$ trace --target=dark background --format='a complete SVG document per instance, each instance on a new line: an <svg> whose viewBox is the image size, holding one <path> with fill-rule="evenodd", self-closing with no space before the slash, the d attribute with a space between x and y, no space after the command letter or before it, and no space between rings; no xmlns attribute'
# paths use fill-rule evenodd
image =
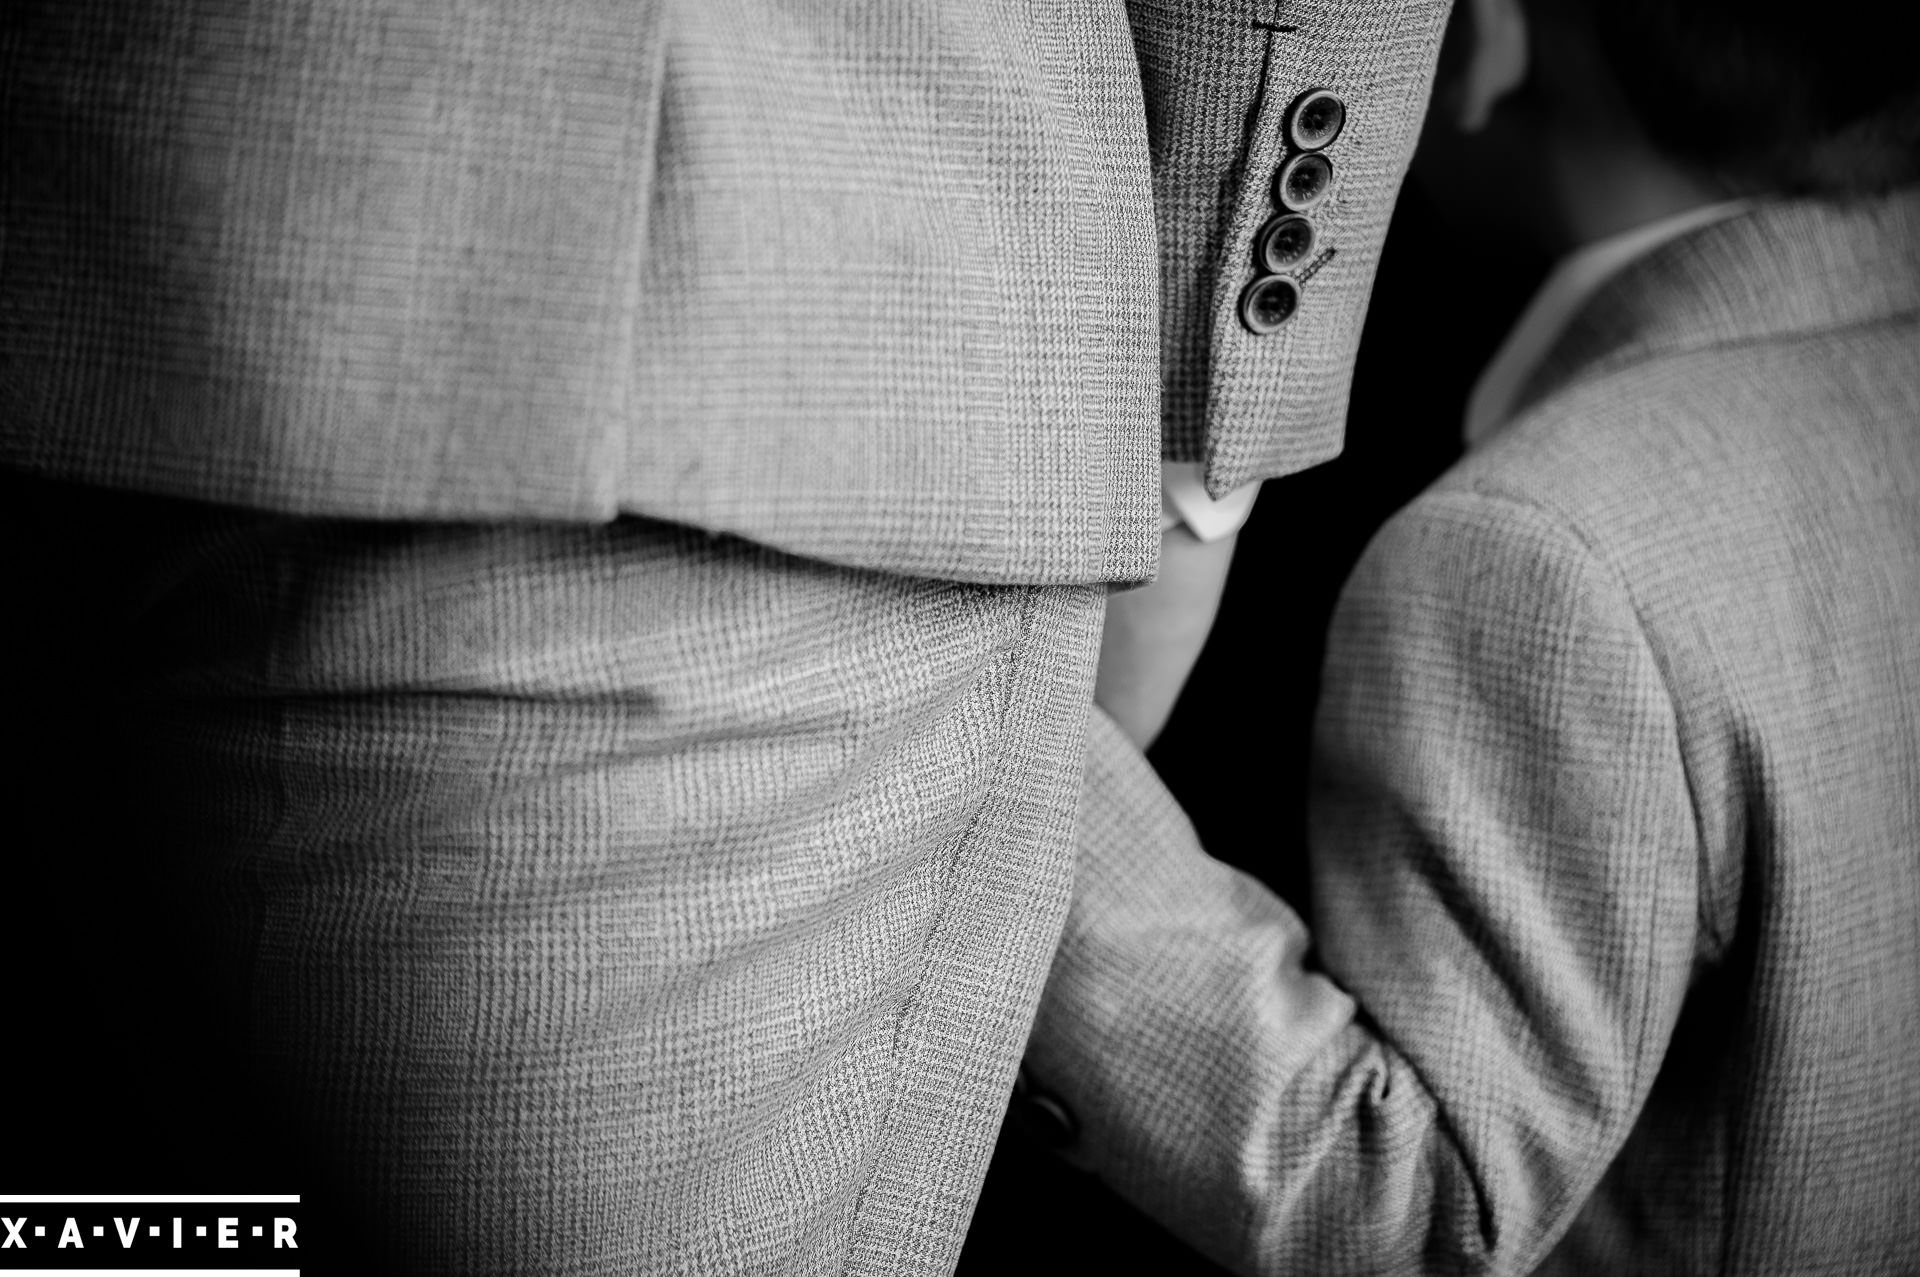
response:
<svg viewBox="0 0 1920 1277"><path fill-rule="evenodd" d="M1308 747L1325 631L1339 590L1374 531L1460 456L1460 425L1471 387L1546 271L1547 262L1492 227L1463 227L1409 182L1390 228L1359 353L1344 454L1319 468L1267 482L1241 535L1216 626L1164 733L1148 755L1213 855L1260 877L1308 916L1302 848ZM1090 1271L1215 1274L1224 1272L1167 1235L1087 1175L1074 1171L1011 1126L1001 1137L959 1269L960 1277L1027 1272Z"/></svg>

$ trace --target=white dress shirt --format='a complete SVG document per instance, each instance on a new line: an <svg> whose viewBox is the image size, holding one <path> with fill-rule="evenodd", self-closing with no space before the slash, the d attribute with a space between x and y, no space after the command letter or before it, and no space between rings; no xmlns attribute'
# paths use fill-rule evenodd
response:
<svg viewBox="0 0 1920 1277"><path fill-rule="evenodd" d="M1205 464L1162 461L1163 499L1161 529L1162 535L1183 524L1201 542L1213 542L1238 531L1249 515L1260 486L1258 482L1243 485L1216 501L1207 494L1204 482Z"/></svg>

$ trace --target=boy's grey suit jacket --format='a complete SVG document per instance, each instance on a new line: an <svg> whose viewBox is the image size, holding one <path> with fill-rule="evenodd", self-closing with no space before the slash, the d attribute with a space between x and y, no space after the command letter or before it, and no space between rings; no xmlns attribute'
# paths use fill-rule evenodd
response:
<svg viewBox="0 0 1920 1277"><path fill-rule="evenodd" d="M1095 748L1074 904L1028 1059L1081 1119L1081 1157L1236 1269L1265 1272L1590 1272L1780 1274L1910 1272L1920 1247L1920 692L1920 191L1855 205L1779 202L1684 237L1631 267L1586 307L1542 369L1518 418L1387 525L1348 584L1331 633L1319 723L1311 841L1316 943L1264 888L1201 856L1179 814L1119 756Z"/></svg>
<svg viewBox="0 0 1920 1277"><path fill-rule="evenodd" d="M4 258L0 268L0 463L59 478L297 513L395 518L669 519L848 564L962 579L1041 583L1144 579L1155 563L1158 454L1209 461L1220 489L1320 461L1338 449L1350 366L1384 229L1418 124L1447 8L1445 0L1182 3L1113 0L778 4L763 0L582 0L562 5L364 0L37 0L17 7L4 32ZM1347 109L1295 319L1259 338L1235 318L1293 100L1315 87L1335 91Z"/></svg>

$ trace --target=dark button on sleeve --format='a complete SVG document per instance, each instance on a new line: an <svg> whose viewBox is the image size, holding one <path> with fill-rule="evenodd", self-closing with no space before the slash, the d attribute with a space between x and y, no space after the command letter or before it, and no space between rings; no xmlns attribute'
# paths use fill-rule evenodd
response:
<svg viewBox="0 0 1920 1277"><path fill-rule="evenodd" d="M1333 144L1345 125L1345 106L1341 99L1328 90L1316 89L1302 95L1291 107L1286 118L1286 135L1289 145L1297 151L1306 152L1316 151Z"/></svg>
<svg viewBox="0 0 1920 1277"><path fill-rule="evenodd" d="M1269 220L1256 236L1256 263L1267 272L1280 273L1297 266L1311 254L1315 238L1313 226L1306 218L1295 215L1283 215Z"/></svg>
<svg viewBox="0 0 1920 1277"><path fill-rule="evenodd" d="M1292 157L1275 173L1274 198L1282 207L1297 212L1304 212L1316 206L1327 194L1333 178L1333 166L1325 156L1314 151Z"/></svg>
<svg viewBox="0 0 1920 1277"><path fill-rule="evenodd" d="M1241 320L1250 331L1258 335L1274 331L1292 317L1299 304L1299 290L1292 280L1276 275L1267 275L1255 279L1242 293L1239 310Z"/></svg>
<svg viewBox="0 0 1920 1277"><path fill-rule="evenodd" d="M1021 1133L1048 1148L1065 1150L1078 1136L1077 1120L1061 1101L1033 1083L1024 1066L1019 1070L1008 1120Z"/></svg>

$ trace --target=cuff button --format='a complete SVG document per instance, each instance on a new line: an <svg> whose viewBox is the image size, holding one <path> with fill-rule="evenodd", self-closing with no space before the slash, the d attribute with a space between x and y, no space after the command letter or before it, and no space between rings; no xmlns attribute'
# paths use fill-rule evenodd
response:
<svg viewBox="0 0 1920 1277"><path fill-rule="evenodd" d="M1019 1130L1026 1137L1044 1146L1058 1150L1067 1148L1078 1137L1078 1122L1070 1110L1056 1097L1032 1082L1023 1062L1016 1079L1012 1101L1008 1111L1009 1124Z"/></svg>
<svg viewBox="0 0 1920 1277"><path fill-rule="evenodd" d="M1269 220L1261 229L1256 237L1255 261L1266 271L1276 273L1288 271L1306 260L1312 252L1315 239L1314 227L1306 218L1296 215L1282 215Z"/></svg>
<svg viewBox="0 0 1920 1277"><path fill-rule="evenodd" d="M1288 143L1295 150L1306 152L1316 151L1332 144L1343 130L1345 119L1345 107L1343 101L1329 90L1317 89L1304 94L1289 108L1285 126Z"/></svg>
<svg viewBox="0 0 1920 1277"><path fill-rule="evenodd" d="M1276 173L1273 193L1275 201L1284 208L1296 212L1305 212L1319 204L1327 194L1333 180L1333 165L1324 155L1314 152L1291 157Z"/></svg>
<svg viewBox="0 0 1920 1277"><path fill-rule="evenodd" d="M1278 275L1266 275L1256 279L1246 287L1240 298L1239 313L1243 326L1256 335L1263 335L1278 329L1290 319L1298 308L1300 293L1293 281Z"/></svg>
<svg viewBox="0 0 1920 1277"><path fill-rule="evenodd" d="M1078 1131L1077 1123L1070 1111L1053 1096L1037 1092L1029 1095L1025 1101L1026 1116L1025 1129L1029 1135L1047 1147L1058 1149L1069 1147L1077 1137Z"/></svg>

